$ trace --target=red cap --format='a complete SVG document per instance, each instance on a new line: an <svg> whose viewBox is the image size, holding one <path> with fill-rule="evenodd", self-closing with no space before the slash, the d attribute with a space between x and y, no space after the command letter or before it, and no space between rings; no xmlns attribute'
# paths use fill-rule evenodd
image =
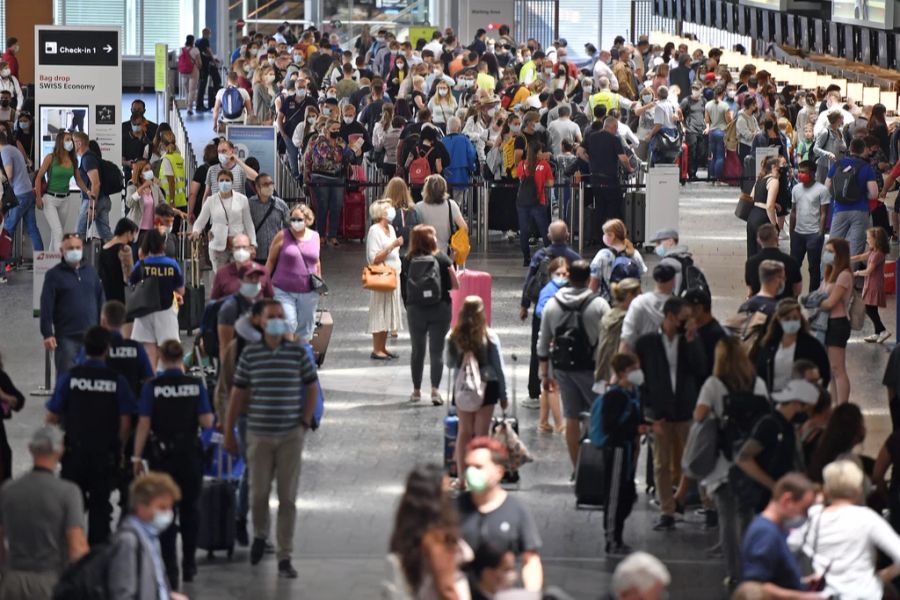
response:
<svg viewBox="0 0 900 600"><path fill-rule="evenodd" d="M707 81L711 81L715 80L716 76L715 73L710 72L705 75L705 80Z"/></svg>

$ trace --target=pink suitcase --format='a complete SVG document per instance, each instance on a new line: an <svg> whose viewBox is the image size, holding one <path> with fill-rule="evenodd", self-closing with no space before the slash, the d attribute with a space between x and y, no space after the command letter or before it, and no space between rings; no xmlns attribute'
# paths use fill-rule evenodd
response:
<svg viewBox="0 0 900 600"><path fill-rule="evenodd" d="M487 323L490 327L491 321L491 311L492 277L489 273L471 270L465 270L458 273L459 289L451 291L452 313L451 327L455 325L459 311L465 298L471 295L475 295L481 297L484 303Z"/></svg>

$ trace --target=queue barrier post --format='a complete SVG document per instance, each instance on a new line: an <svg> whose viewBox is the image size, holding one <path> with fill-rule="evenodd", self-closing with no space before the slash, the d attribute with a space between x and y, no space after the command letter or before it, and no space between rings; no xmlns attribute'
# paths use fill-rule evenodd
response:
<svg viewBox="0 0 900 600"><path fill-rule="evenodd" d="M583 180L579 182L578 193L578 199L577 216L578 220L577 224L578 240L578 253L583 256L584 250L584 220L585 198L585 185Z"/></svg>
<svg viewBox="0 0 900 600"><path fill-rule="evenodd" d="M51 368L50 351L45 348L44 369L44 381L43 385L38 386L38 388L30 392L30 396L45 397L53 395L53 387L51 384Z"/></svg>

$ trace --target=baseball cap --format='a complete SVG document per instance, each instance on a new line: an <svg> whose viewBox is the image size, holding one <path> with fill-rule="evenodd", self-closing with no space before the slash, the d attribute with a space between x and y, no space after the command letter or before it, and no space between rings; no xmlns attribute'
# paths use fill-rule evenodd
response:
<svg viewBox="0 0 900 600"><path fill-rule="evenodd" d="M34 432L28 445L30 451L35 454L44 455L56 453L63 449L63 433L59 427L51 425L45 425L38 429Z"/></svg>
<svg viewBox="0 0 900 600"><path fill-rule="evenodd" d="M567 47L568 43L566 39L564 38L559 38L558 42L560 46Z"/></svg>
<svg viewBox="0 0 900 600"><path fill-rule="evenodd" d="M701 288L692 288L684 291L681 297L689 306L703 306L707 311L711 309L711 296L707 291Z"/></svg>
<svg viewBox="0 0 900 600"><path fill-rule="evenodd" d="M705 75L705 80L708 81L714 81L716 78L716 74L711 72Z"/></svg>
<svg viewBox="0 0 900 600"><path fill-rule="evenodd" d="M652 274L654 281L661 283L665 283L674 279L676 275L676 271L673 266L666 264L658 264L653 270Z"/></svg>
<svg viewBox="0 0 900 600"><path fill-rule="evenodd" d="M657 231L655 235L648 241L653 242L658 242L662 240L669 239L679 239L678 231L673 228L664 228Z"/></svg>
<svg viewBox="0 0 900 600"><path fill-rule="evenodd" d="M784 389L771 395L772 399L776 402L782 403L785 402L798 401L811 406L816 404L820 395L820 390L814 385L804 379L792 379Z"/></svg>
<svg viewBox="0 0 900 600"><path fill-rule="evenodd" d="M242 265L238 270L238 274L241 279L248 277L255 274L261 275L266 273L265 269L259 264L251 260L246 265Z"/></svg>

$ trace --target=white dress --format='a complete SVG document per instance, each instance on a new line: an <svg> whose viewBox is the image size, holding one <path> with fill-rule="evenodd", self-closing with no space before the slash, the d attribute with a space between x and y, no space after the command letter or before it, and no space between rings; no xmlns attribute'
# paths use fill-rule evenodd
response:
<svg viewBox="0 0 900 600"><path fill-rule="evenodd" d="M401 262L399 254L399 248L394 247L383 263L395 269L397 273L398 285L393 291L389 292L370 291L369 316L367 334L389 331L399 331L403 329L403 320L401 312L402 302L399 281L401 269ZM367 264L372 264L376 255L396 240L396 234L392 226L388 226L389 234L385 233L380 223L374 223L367 232L366 243Z"/></svg>

